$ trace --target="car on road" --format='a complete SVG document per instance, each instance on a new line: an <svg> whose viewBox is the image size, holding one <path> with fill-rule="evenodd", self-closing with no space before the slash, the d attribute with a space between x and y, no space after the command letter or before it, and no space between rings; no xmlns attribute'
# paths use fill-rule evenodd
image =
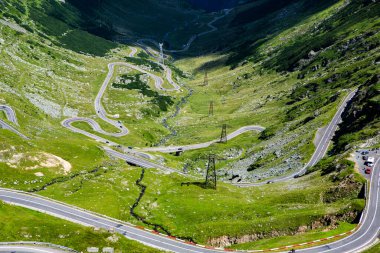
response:
<svg viewBox="0 0 380 253"><path fill-rule="evenodd" d="M372 162L366 161L364 164L365 166L372 167L374 166L374 163Z"/></svg>
<svg viewBox="0 0 380 253"><path fill-rule="evenodd" d="M267 181L267 184L273 184L275 182L273 181Z"/></svg>
<svg viewBox="0 0 380 253"><path fill-rule="evenodd" d="M374 157L368 157L367 161L373 163L374 163L375 159Z"/></svg>
<svg viewBox="0 0 380 253"><path fill-rule="evenodd" d="M366 170L365 168L365 174L371 174L371 170L372 172L371 168L367 168Z"/></svg>
<svg viewBox="0 0 380 253"><path fill-rule="evenodd" d="M369 154L369 151L361 151L363 152L360 154L365 155Z"/></svg>
<svg viewBox="0 0 380 253"><path fill-rule="evenodd" d="M364 161L368 160L368 156L362 156L362 158Z"/></svg>

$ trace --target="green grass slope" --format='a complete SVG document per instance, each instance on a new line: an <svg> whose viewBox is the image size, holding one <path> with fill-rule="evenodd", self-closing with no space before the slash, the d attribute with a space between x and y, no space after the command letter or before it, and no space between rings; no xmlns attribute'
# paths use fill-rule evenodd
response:
<svg viewBox="0 0 380 253"><path fill-rule="evenodd" d="M144 10L142 1L130 1L131 6L121 5L119 1L103 1L101 6L88 14L68 3L46 0L35 1L3 0L0 15L0 103L10 105L15 109L20 125L19 129L32 139L27 141L6 130L0 130L0 186L30 191L136 224L152 223L151 227L200 243L241 248L262 248L273 243L273 238L281 236L281 243L301 242L352 229L365 204L360 193L364 182L355 172L351 162L345 160L356 145L364 144L368 147L374 147L378 133L378 100L379 22L376 18L380 5L371 1L330 1L320 4L302 1L292 4L286 1L253 20L242 18L243 12L260 4L263 9L274 1L258 1L241 6L233 14L217 24L222 30L198 39L186 57L182 54L174 63L176 80L185 85L183 93L155 92L151 80L126 67L117 67L103 101L108 113L116 116L132 131L127 137L110 139L132 147L152 146L158 143L171 144L191 144L219 138L222 124L228 124L228 133L246 125L262 125L268 129L262 133L247 133L225 144L216 144L206 149L186 152L181 156L156 154L162 163L203 178L209 152L225 158L217 163L218 185L217 190L203 189L200 181L152 170L146 171L141 182L148 189L135 210L130 211L141 191L136 182L141 177L141 170L109 158L94 141L63 128L60 123L63 119L76 116L96 118L93 101L107 73L107 64L114 61L128 61L129 48L104 39L115 34L98 34L120 25L130 37L148 34L159 37L163 34L156 24L147 28L148 19L158 10L165 15L162 23L166 31L183 26L167 38L182 37L172 43L181 44L185 34L183 22L196 14L201 16L193 24L196 31L215 15L181 9L173 12L174 5L164 11L162 3L150 2L152 7L147 13L131 13L135 9ZM315 132L330 121L340 103L353 87L360 91L345 114L343 123L328 156L305 177L291 182L248 189L234 187L227 183L233 181L262 181L300 169L313 153ZM141 59L132 61L150 68L159 76L161 71L139 48ZM93 22L97 17L104 26L95 31ZM208 115L210 101L214 102L214 115ZM208 71L208 86L203 86L204 71ZM165 118L175 133L171 133L162 123ZM106 131L117 130L98 120ZM77 127L91 131L86 124L78 123ZM178 24L172 22L165 27L171 18L179 18ZM214 48L217 53L201 53ZM308 9L297 17L290 15ZM268 27L260 34L254 32ZM105 19L114 15L110 23ZM353 119L357 124L348 125ZM129 14L136 18L126 19Z"/></svg>
<svg viewBox="0 0 380 253"><path fill-rule="evenodd" d="M113 234L107 231L90 228L75 224L34 211L28 210L24 208L8 205L0 202L0 215L2 218L0 221L0 241L7 242L32 241L51 243L68 247L81 252L85 252L88 247L97 247L101 249L104 247L111 247L115 249L115 252L161 252L127 239L119 235Z"/></svg>

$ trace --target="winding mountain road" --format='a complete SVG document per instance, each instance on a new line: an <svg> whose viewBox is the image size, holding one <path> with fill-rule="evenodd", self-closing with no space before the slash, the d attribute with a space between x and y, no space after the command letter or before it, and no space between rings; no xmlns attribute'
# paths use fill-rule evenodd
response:
<svg viewBox="0 0 380 253"><path fill-rule="evenodd" d="M189 50L193 42L198 38L213 32L217 31L219 29L213 24L216 22L222 19L228 15L233 10L231 9L225 9L223 15L216 17L206 25L211 29L195 35L191 36L190 38L182 48L177 50L168 50L164 49L164 52L172 53L176 53L185 52ZM153 44L158 48L159 48L159 43L152 39L142 39L138 40L138 45L142 45L146 50L145 46L148 47L143 43L145 42L149 42ZM155 54L159 55L156 51Z"/></svg>
<svg viewBox="0 0 380 253"><path fill-rule="evenodd" d="M105 109L101 102L104 94L113 76L115 70L115 66L123 66L131 68L140 72L146 74L154 80L155 86L157 89L170 91L173 90L179 90L180 87L177 85L172 89L166 89L162 86L164 82L162 78L151 73L145 70L138 66L129 63L121 62L117 62L108 64L109 71L95 99L94 106L97 116L104 121L112 125L120 131L116 133L110 133L103 130L99 124L92 119L80 117L65 119L61 124L72 131L83 134L98 141L105 143L109 143L117 146L118 144L110 141L103 138L87 132L73 126L72 123L77 122L85 122L91 126L93 130L102 134L109 136L118 137L122 137L128 134L129 132L128 128L121 123L121 121L115 120L108 117L108 114ZM171 71L166 73L171 76Z"/></svg>
<svg viewBox="0 0 380 253"><path fill-rule="evenodd" d="M199 149L206 148L220 141L218 138L217 140L215 140L203 143L188 145L178 146L156 147L149 148L145 148L141 149L142 151L147 152L155 152L170 153L179 151L194 150ZM238 136L247 132L256 131L260 132L265 130L265 128L260 126L256 126L254 125L252 126L246 126L242 127L235 131L227 135L227 140L230 140Z"/></svg>
<svg viewBox="0 0 380 253"><path fill-rule="evenodd" d="M304 175L306 173L307 169L317 164L325 155L328 149L330 142L333 137L335 133L339 123L341 122L341 118L342 114L348 103L355 95L358 89L355 89L348 94L341 103L337 111L327 127L324 132L322 137L319 142L312 156L306 165L300 170L293 173L289 175L278 177L269 181L274 182L280 182L287 181L295 177ZM268 181L256 183L247 183L241 182L235 185L241 187L248 187L259 186L267 183Z"/></svg>
<svg viewBox="0 0 380 253"><path fill-rule="evenodd" d="M18 126L18 123L16 115L14 111L10 106L6 105L0 105L0 111L2 111L5 113L7 120ZM18 135L22 138L26 140L28 140L30 139L15 128L3 120L0 119L0 128L6 129L13 132Z"/></svg>
<svg viewBox="0 0 380 253"><path fill-rule="evenodd" d="M234 250L209 247L201 245L197 245L172 237L163 235L151 230L132 225L128 223L101 215L36 195L7 189L0 189L0 199L6 202L42 212L74 222L79 224L112 230L123 235L127 238L138 241L152 247L179 253L187 253L191 252L204 253L230 251ZM376 159L370 183L369 198L358 229L351 235L343 239L328 244L306 249L297 250L297 252L308 253L356 253L374 243L379 235L380 221L380 159ZM254 250L252 251L240 251L243 252L261 252L264 250ZM288 247L283 247L284 250L290 248Z"/></svg>
<svg viewBox="0 0 380 253"><path fill-rule="evenodd" d="M220 249L198 245L171 237L118 220L101 215L36 195L5 189L0 189L0 199L6 202L39 211L74 222L79 224L113 230L128 238L156 248L181 253L196 252L203 253L231 251L227 249ZM380 222L380 172L379 159L377 159L371 177L368 201L358 230L348 237L335 242L307 249L297 250L297 252L308 253L351 253L358 252L375 241L379 234ZM62 125L74 132L79 133L111 146L120 146L119 144L72 126L73 122L84 122L90 125L94 131L107 136L118 137L126 136L129 132L128 128L119 121L110 118L101 102L104 94L114 74L115 66L125 66L146 74L154 80L155 86L158 90L173 91L179 91L181 87L173 81L171 69L161 63L165 72L166 78L173 88L168 90L163 87L163 79L135 65L123 62L117 62L108 64L109 71L95 99L94 106L97 116L104 121L112 125L120 131L113 133L105 132L94 119L76 117L62 121ZM189 176L171 168L157 164L149 160L152 157L141 152L173 152L205 148L219 141L215 140L204 143L190 145L163 147L147 148L136 151L130 151L122 153L108 147L103 147L108 154L145 168L156 168L168 173L173 172ZM341 115L345 107L355 94L356 89L346 97L338 109L323 135L313 155L305 167L291 175L273 179L274 182L286 181L305 173L308 167L315 165L325 155L332 137L341 119ZM226 12L224 16L216 18L207 25L212 29L190 38L185 47L179 50L166 50L166 52L182 52L188 50L195 39L216 30L214 23L230 12ZM256 126L245 126L229 134L227 139L231 139L248 131L263 131L264 127ZM17 125L17 121L14 111L8 106L2 105L0 110L5 111L8 120ZM248 183L234 184L240 187L247 187L258 186L266 182L252 184ZM0 119L0 125L14 131L19 132ZM137 54L137 48L131 48L130 58Z"/></svg>

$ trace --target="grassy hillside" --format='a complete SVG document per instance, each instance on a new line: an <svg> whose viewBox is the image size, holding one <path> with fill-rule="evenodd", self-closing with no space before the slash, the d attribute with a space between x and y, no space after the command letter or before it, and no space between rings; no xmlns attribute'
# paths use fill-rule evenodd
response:
<svg viewBox="0 0 380 253"><path fill-rule="evenodd" d="M246 133L225 144L215 144L205 149L186 152L181 156L156 153L157 161L200 178L204 177L208 154L213 153L226 159L217 162L218 190L202 189L202 179L193 180L173 174L167 175L154 170L143 171L110 158L100 149L101 144L63 128L60 123L64 119L76 116L94 118L106 131L117 132L113 127L97 119L93 106L94 99L107 73L107 63L125 61L143 66L162 77L162 70L139 48L136 59L127 57L131 48L108 40L114 38L166 37L168 47L179 47L195 32L209 30L206 24L218 15L191 10L175 1L160 2L154 1L128 1L129 5L116 1L100 1L84 12L84 2L70 1L75 5L49 0L3 0L0 15L0 103L10 105L15 109L20 125L19 130L32 139L27 141L6 130L0 130L0 186L30 191L137 224L150 223L152 228L201 243L240 248L265 248L269 245L277 245L272 238L281 236L281 243L302 242L353 229L364 204L360 193L364 182L354 171L353 164L345 160L356 145L374 146L378 137L378 84L379 38L378 3L370 1L282 1L276 6L271 0L249 1L224 19L216 23L220 30L197 39L189 52L174 55L173 69L176 81L183 85L182 92L157 92L151 79L127 67L117 67L103 100L107 112L125 124L132 132L126 137L109 139L127 146L137 147L204 142L219 138L222 124L227 124L228 133L246 125L261 125L267 128L263 133ZM291 182L248 189L233 187L228 183L239 181L263 181L301 169L314 150L313 141L317 131L329 122L349 90L358 87L359 92L345 113L343 122L327 157L305 177ZM135 209L131 210L141 191L136 182L140 177L148 189ZM76 127L93 132L86 123L75 123ZM202 86L206 70L208 74L208 86ZM208 115L211 100L214 105L214 115ZM340 164L338 172L332 164ZM257 15L246 15L257 10Z"/></svg>
<svg viewBox="0 0 380 253"><path fill-rule="evenodd" d="M85 252L88 247L97 247L101 249L104 247L113 247L116 252L160 252L162 251L152 249L118 235L116 235L104 230L98 230L78 225L34 211L28 210L24 208L8 205L0 202L0 241L6 242L29 241L35 241L51 243L71 248L75 250Z"/></svg>

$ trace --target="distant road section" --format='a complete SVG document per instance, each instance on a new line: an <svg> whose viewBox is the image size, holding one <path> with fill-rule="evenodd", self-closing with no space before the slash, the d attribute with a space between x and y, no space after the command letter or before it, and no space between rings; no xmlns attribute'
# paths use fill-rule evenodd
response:
<svg viewBox="0 0 380 253"><path fill-rule="evenodd" d="M149 152L159 152L168 153L180 151L192 150L204 148L208 147L211 145L220 141L218 138L217 140L215 140L203 143L189 145L177 146L159 147L145 148L141 149L142 151ZM227 135L227 140L230 140L238 136L247 132L254 131L261 132L265 130L265 128L260 126L245 126Z"/></svg>
<svg viewBox="0 0 380 253"><path fill-rule="evenodd" d="M280 182L289 180L295 177L304 175L309 167L311 167L318 163L325 155L328 149L330 141L333 137L338 125L341 121L342 114L347 105L352 99L355 95L357 91L357 88L348 94L343 100L333 118L330 122L323 134L312 156L309 161L301 170L297 171L290 175L276 178L269 181L274 182ZM257 183L239 183L234 185L241 187L246 187L259 186L267 183L268 181Z"/></svg>
<svg viewBox="0 0 380 253"><path fill-rule="evenodd" d="M213 32L217 31L219 29L213 24L216 22L222 19L228 15L232 10L233 9L228 9L226 10L225 10L223 15L216 17L206 25L210 28L210 29L201 33L191 36L190 38L182 48L183 49L173 50L163 50L166 52L172 53L176 53L185 52L189 50L193 42L198 38ZM145 47L144 42L149 42L153 44L158 48L159 48L159 43L152 39L142 39L138 40L138 45L142 45L145 50L149 50L149 47Z"/></svg>

